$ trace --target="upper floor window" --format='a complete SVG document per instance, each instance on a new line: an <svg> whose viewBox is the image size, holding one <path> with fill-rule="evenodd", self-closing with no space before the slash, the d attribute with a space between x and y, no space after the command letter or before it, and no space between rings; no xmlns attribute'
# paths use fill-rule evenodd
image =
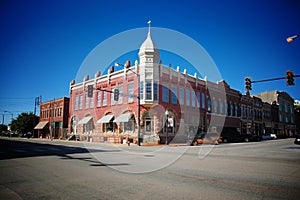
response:
<svg viewBox="0 0 300 200"><path fill-rule="evenodd" d="M134 84L133 83L129 83L128 86L128 94L130 95L134 95ZM129 103L133 102L134 98L130 96L128 98L128 103Z"/></svg>
<svg viewBox="0 0 300 200"><path fill-rule="evenodd" d="M140 83L140 99L144 99L144 83L142 80Z"/></svg>
<svg viewBox="0 0 300 200"><path fill-rule="evenodd" d="M101 95L102 91L98 91L97 94L97 107L100 107L101 105Z"/></svg>
<svg viewBox="0 0 300 200"><path fill-rule="evenodd" d="M207 100L208 106L208 108L207 108L210 113L211 111L211 99L209 99Z"/></svg>
<svg viewBox="0 0 300 200"><path fill-rule="evenodd" d="M158 85L155 81L153 86L154 88L153 87L154 95L153 96L155 101L159 100L158 99Z"/></svg>
<svg viewBox="0 0 300 200"><path fill-rule="evenodd" d="M146 100L152 100L152 82L146 82Z"/></svg>
<svg viewBox="0 0 300 200"><path fill-rule="evenodd" d="M94 106L94 98L92 96L90 99L89 97L90 103L90 108L93 108Z"/></svg>
<svg viewBox="0 0 300 200"><path fill-rule="evenodd" d="M213 102L213 107L214 107L213 111L214 113L218 113L218 102L219 101L215 100Z"/></svg>
<svg viewBox="0 0 300 200"><path fill-rule="evenodd" d="M222 114L223 114L223 109L224 103L223 102L219 102L219 113Z"/></svg>
<svg viewBox="0 0 300 200"><path fill-rule="evenodd" d="M202 108L205 109L206 105L206 98L204 93L202 93L202 103L201 101L202 105Z"/></svg>
<svg viewBox="0 0 300 200"><path fill-rule="evenodd" d="M188 88L186 88L186 106L190 106L190 89Z"/></svg>
<svg viewBox="0 0 300 200"><path fill-rule="evenodd" d="M79 102L79 96L76 95L75 98L75 110L78 110Z"/></svg>
<svg viewBox="0 0 300 200"><path fill-rule="evenodd" d="M184 88L182 87L180 87L179 92L179 101L180 105L184 105Z"/></svg>
<svg viewBox="0 0 300 200"><path fill-rule="evenodd" d="M104 106L108 105L107 104L107 95L108 93L107 92L103 92L102 95L103 95L102 104Z"/></svg>
<svg viewBox="0 0 300 200"><path fill-rule="evenodd" d="M200 107L201 99L201 94L198 90L197 93L197 107L199 108Z"/></svg>
<svg viewBox="0 0 300 200"><path fill-rule="evenodd" d="M83 95L80 95L79 98L79 109L82 109L83 107Z"/></svg>
<svg viewBox="0 0 300 200"><path fill-rule="evenodd" d="M176 86L172 86L172 104L177 104L177 87Z"/></svg>
<svg viewBox="0 0 300 200"><path fill-rule="evenodd" d="M122 104L123 100L123 95L122 97L123 91L123 86L119 86L118 90L119 88L119 95L120 93L119 97L118 104Z"/></svg>
<svg viewBox="0 0 300 200"><path fill-rule="evenodd" d="M196 95L194 90L192 90L192 106L195 107L196 105Z"/></svg>
<svg viewBox="0 0 300 200"><path fill-rule="evenodd" d="M163 84L162 87L162 101L165 102L169 103L169 92L168 85L167 84Z"/></svg>

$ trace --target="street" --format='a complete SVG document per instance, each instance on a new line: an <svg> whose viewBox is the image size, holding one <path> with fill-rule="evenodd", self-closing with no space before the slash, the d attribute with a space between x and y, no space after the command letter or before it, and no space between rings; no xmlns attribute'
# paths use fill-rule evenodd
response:
<svg viewBox="0 0 300 200"><path fill-rule="evenodd" d="M300 199L300 145L295 145L292 138L286 139L257 142L196 146L191 147L185 146L135 146L92 143L13 138L0 138L0 199L224 199Z"/></svg>

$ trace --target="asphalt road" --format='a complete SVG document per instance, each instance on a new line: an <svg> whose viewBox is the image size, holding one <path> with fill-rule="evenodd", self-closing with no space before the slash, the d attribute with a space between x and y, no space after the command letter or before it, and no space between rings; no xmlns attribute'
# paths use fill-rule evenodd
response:
<svg viewBox="0 0 300 200"><path fill-rule="evenodd" d="M276 140L253 143L220 144L216 146L208 145L192 147L182 146L158 146L146 147L89 143L25 139L8 139L0 138L0 199L145 199L261 199L300 199L300 145L293 144L293 139Z"/></svg>

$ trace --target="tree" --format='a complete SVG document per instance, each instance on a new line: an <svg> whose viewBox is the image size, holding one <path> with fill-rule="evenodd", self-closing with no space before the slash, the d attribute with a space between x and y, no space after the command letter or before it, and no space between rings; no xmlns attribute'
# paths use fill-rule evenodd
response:
<svg viewBox="0 0 300 200"><path fill-rule="evenodd" d="M2 125L1 123L0 128L0 133L8 131L7 130L7 126L6 125Z"/></svg>
<svg viewBox="0 0 300 200"><path fill-rule="evenodd" d="M31 112L29 113L21 113L17 118L17 119L12 120L11 126L11 130L14 132L16 132L23 133L32 132L34 128L39 121L39 117L35 115Z"/></svg>

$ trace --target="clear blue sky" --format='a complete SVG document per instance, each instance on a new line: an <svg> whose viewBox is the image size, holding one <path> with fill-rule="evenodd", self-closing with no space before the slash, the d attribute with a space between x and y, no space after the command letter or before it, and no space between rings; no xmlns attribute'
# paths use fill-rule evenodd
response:
<svg viewBox="0 0 300 200"><path fill-rule="evenodd" d="M5 114L5 124L9 123L11 115L2 111L6 110L13 112L15 118L19 113L33 111L35 97L42 95L44 101L69 95L69 84L71 80L75 79L77 71L87 55L101 42L110 37L123 31L147 26L147 21L151 18L152 26L172 29L188 35L204 47L216 64L223 78L229 83L232 88L239 90L243 93L244 89L244 77L249 76L254 80L285 76L285 70L293 69L296 74L300 74L300 38L292 43L286 43L285 38L294 34L300 34L300 0L232 0L164 1L160 0L142 1L130 0L124 1L111 0L86 1L76 0L2 0L0 4L0 59L1 88L0 99L0 121L2 121L2 114ZM285 80L254 84L252 93L257 93L269 90L287 91L293 98L300 99L300 78L295 79L296 86L286 87ZM175 67L181 63L174 63L161 55L161 59L166 63L172 63Z"/></svg>

